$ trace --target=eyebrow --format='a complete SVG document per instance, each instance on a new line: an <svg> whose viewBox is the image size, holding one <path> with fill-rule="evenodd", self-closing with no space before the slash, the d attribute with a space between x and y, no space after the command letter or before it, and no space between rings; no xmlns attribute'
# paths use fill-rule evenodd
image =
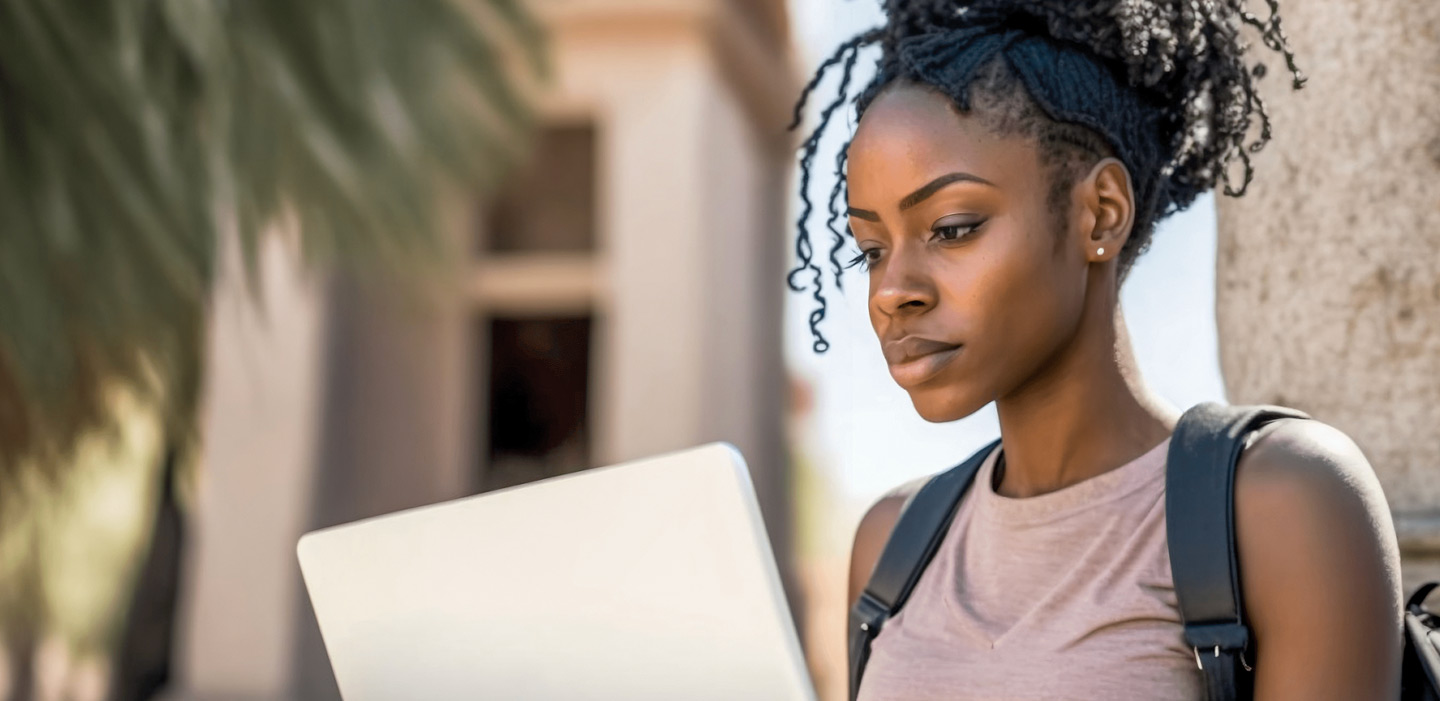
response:
<svg viewBox="0 0 1440 701"><path fill-rule="evenodd" d="M933 180L902 199L898 208L903 211L917 205L945 186L955 182L972 182L994 187L993 183L972 174L961 172L954 172L941 176Z"/></svg>
<svg viewBox="0 0 1440 701"><path fill-rule="evenodd" d="M943 187L956 182L971 182L994 187L993 183L978 176L963 172L953 172L938 177L914 191L901 200L899 207L901 211L912 208L932 196ZM850 216L869 221L878 222L880 218L876 212L850 207L847 211Z"/></svg>

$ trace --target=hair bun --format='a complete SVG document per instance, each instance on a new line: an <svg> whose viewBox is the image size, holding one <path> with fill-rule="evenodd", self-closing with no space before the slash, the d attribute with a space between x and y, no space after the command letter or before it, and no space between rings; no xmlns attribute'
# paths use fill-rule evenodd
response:
<svg viewBox="0 0 1440 701"><path fill-rule="evenodd" d="M1123 70L1129 84L1161 104L1171 155L1165 172L1183 190L1193 190L1186 203L1195 195L1223 183L1226 195L1241 196L1254 176L1248 154L1259 151L1271 137L1270 119L1254 83L1267 72L1262 62L1247 63L1248 44L1240 34L1245 25L1257 31L1264 46L1282 55L1297 90L1307 81L1297 66L1281 24L1277 0L1266 0L1269 16L1262 20L1238 0L886 0L887 24L882 47L889 52L904 38L1004 16L1007 22L1021 23L1056 40L1079 46ZM1240 183L1232 183L1226 166L1238 158L1244 165ZM1258 119L1259 135L1247 142L1248 131Z"/></svg>

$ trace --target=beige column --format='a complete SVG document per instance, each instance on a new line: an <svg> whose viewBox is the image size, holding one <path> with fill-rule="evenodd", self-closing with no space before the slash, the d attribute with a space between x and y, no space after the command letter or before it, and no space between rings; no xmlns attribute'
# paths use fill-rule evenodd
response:
<svg viewBox="0 0 1440 701"><path fill-rule="evenodd" d="M299 272L295 257L275 238L262 250L262 274L255 295L246 289L234 265L226 267L214 301L207 374L207 396L203 419L205 441L197 501L188 518L179 638L179 677L175 699L289 699L300 582L294 554L295 541L310 524L312 486L321 437L325 296Z"/></svg>
<svg viewBox="0 0 1440 701"><path fill-rule="evenodd" d="M1310 83L1292 95L1280 59L1271 60L1262 91L1271 106L1276 139L1258 155L1256 181L1243 199L1219 197L1218 314L1222 366L1233 403L1277 403L1300 408L1352 435L1375 466L1399 526L1407 589L1419 578L1440 577L1440 311L1440 4L1432 0L1297 2L1284 5L1285 26Z"/></svg>
<svg viewBox="0 0 1440 701"><path fill-rule="evenodd" d="M783 209L785 165L790 152L778 139L795 86L784 51L766 44L733 4L710 0L659 0L611 3L600 13L591 3L557 6L551 18L558 80L551 112L588 114L596 121L600 140L600 258L599 339L595 369L596 462L630 459L719 439L734 443L746 455L783 568L789 554L789 491L783 427L784 376L780 335L787 239Z"/></svg>
<svg viewBox="0 0 1440 701"><path fill-rule="evenodd" d="M608 292L601 314L603 337L598 363L603 384L599 389L597 459L602 462L629 459L690 446L700 438L705 370L703 348L706 303L703 168L698 166L702 153L704 70L703 45L677 36L614 45L609 69L627 81L611 87L603 123L603 253Z"/></svg>

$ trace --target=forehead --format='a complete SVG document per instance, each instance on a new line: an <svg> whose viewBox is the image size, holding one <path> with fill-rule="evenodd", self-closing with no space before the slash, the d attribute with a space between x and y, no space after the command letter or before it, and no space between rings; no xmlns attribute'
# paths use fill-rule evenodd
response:
<svg viewBox="0 0 1440 701"><path fill-rule="evenodd" d="M946 96L928 88L902 83L886 90L866 109L849 149L848 175L852 195L864 196L870 190L880 197L884 191L908 191L944 174L961 171L977 175L999 186L1024 187L1034 185L1041 172L1034 143L1024 137L1001 135L978 117L961 113Z"/></svg>

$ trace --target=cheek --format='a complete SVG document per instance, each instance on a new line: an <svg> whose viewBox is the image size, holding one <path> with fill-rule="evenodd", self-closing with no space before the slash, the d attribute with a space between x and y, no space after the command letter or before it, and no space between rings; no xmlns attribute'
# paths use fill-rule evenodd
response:
<svg viewBox="0 0 1440 701"><path fill-rule="evenodd" d="M1084 292L1083 276L1078 279L1073 266L1068 266L1056 250L1054 237L1048 230L1025 236L1024 244L1008 247L996 259L977 290L984 297L975 301L983 316L984 356L998 380L1002 378L1009 384L1021 382L1057 351L1067 338L1073 335L1082 315ZM1011 388L996 388L1002 393Z"/></svg>
<svg viewBox="0 0 1440 701"><path fill-rule="evenodd" d="M963 311L971 354L966 371L981 382L989 399L1005 395L1036 372L1066 341L1078 326L1083 306L1083 279L1073 285L1076 272L1057 253L1054 236L1048 228L1026 230L993 231L992 244L979 249L971 261L964 282L949 286L951 308Z"/></svg>

